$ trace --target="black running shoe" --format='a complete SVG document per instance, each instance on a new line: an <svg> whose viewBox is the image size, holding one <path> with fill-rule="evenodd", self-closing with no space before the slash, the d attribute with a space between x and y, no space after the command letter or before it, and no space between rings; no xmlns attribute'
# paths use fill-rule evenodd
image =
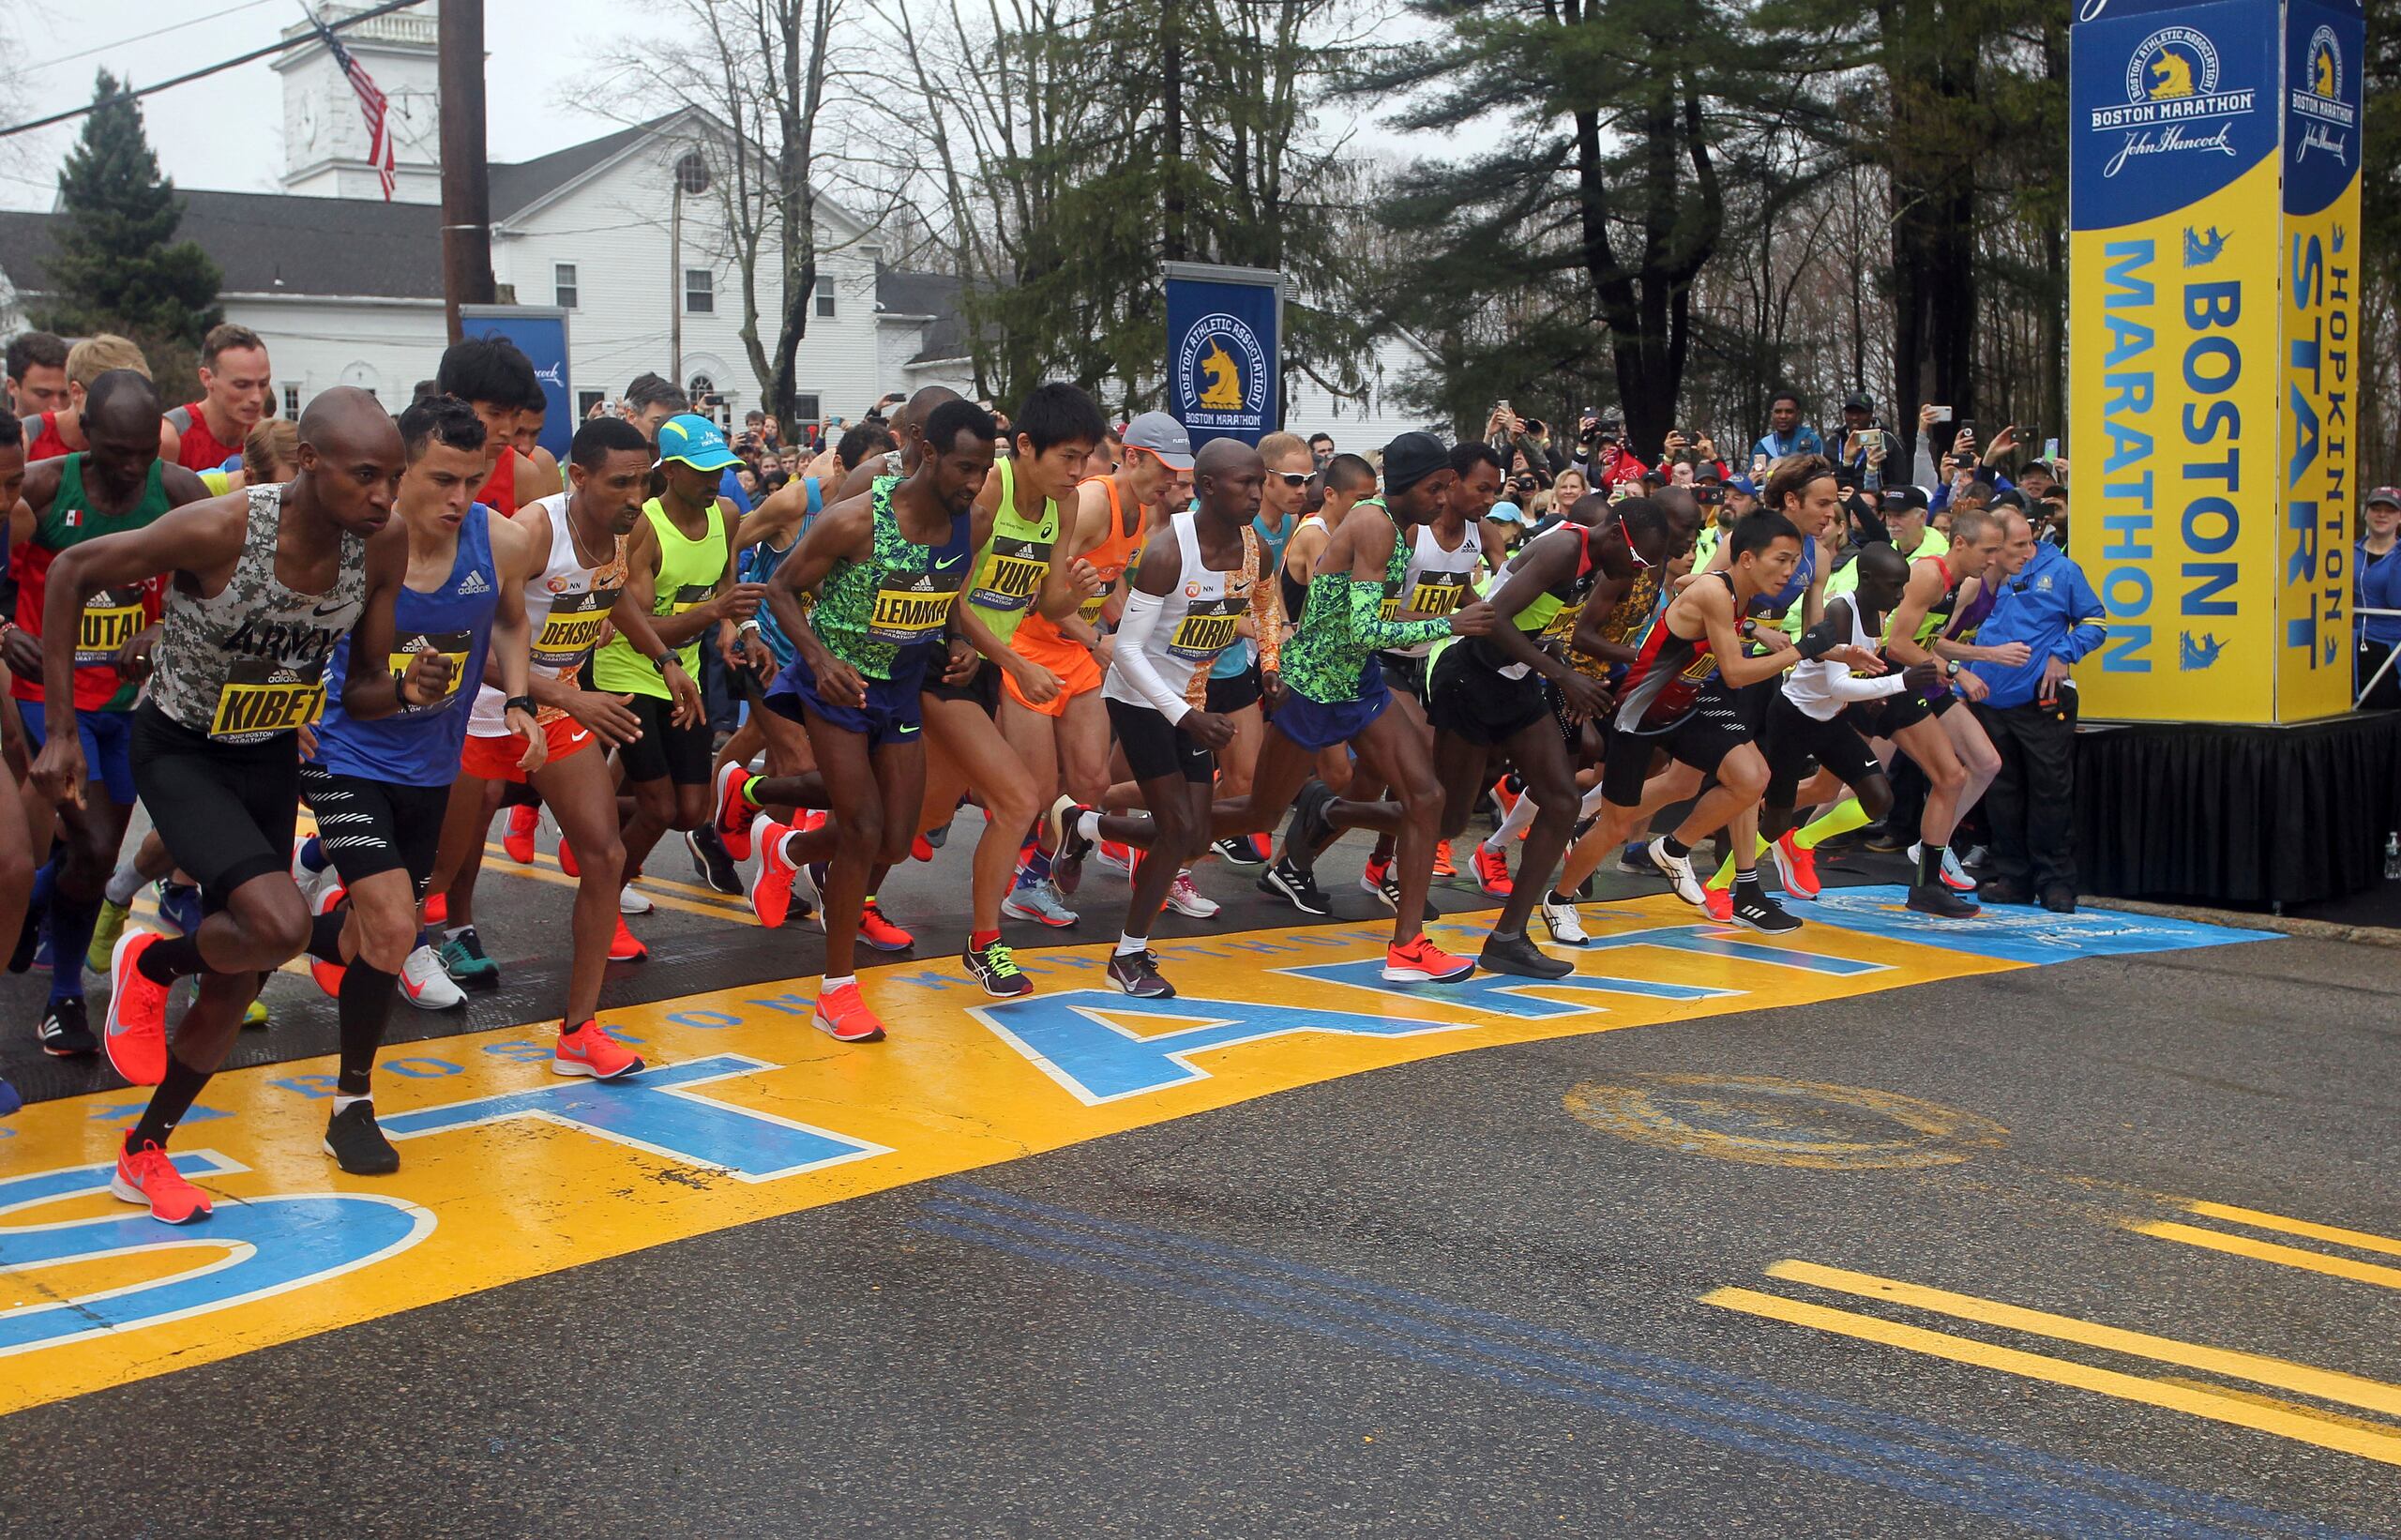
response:
<svg viewBox="0 0 2401 1540"><path fill-rule="evenodd" d="M1248 837L1230 837L1215 842L1215 849L1221 858L1234 866L1252 867L1265 865L1265 858L1260 854L1256 846Z"/></svg>
<svg viewBox="0 0 2401 1540"><path fill-rule="evenodd" d="M1736 887L1731 896L1731 918L1734 923L1744 928L1770 934L1784 934L1803 929L1804 922L1790 914L1754 883Z"/></svg>
<svg viewBox="0 0 2401 1540"><path fill-rule="evenodd" d="M1287 857L1276 861L1256 882L1261 890L1283 898L1306 915L1322 916L1330 914L1331 905L1316 883L1312 874L1300 869Z"/></svg>
<svg viewBox="0 0 2401 1540"><path fill-rule="evenodd" d="M1495 933L1487 939L1478 957L1478 964L1487 971L1541 979L1557 979L1574 972L1573 963L1545 954L1527 935L1504 938Z"/></svg>
<svg viewBox="0 0 2401 1540"><path fill-rule="evenodd" d="M99 1045L88 1028L85 1003L80 996L53 1001L47 1013L37 1027L37 1036L42 1049L51 1056L63 1058L89 1056L98 1052Z"/></svg>
<svg viewBox="0 0 2401 1540"><path fill-rule="evenodd" d="M1325 809L1335 799L1332 790L1321 781L1311 779L1304 785L1296 795L1286 840L1287 850L1297 850L1315 854L1336 832L1325 815Z"/></svg>
<svg viewBox="0 0 2401 1540"><path fill-rule="evenodd" d="M952 825L946 823L927 832L923 837L929 848L939 850L944 847Z"/></svg>
<svg viewBox="0 0 2401 1540"><path fill-rule="evenodd" d="M1906 901L1907 909L1943 918L1963 919L1974 917L1982 912L1979 904L1966 899L1940 882L1912 885L1909 890Z"/></svg>
<svg viewBox="0 0 2401 1540"><path fill-rule="evenodd" d="M738 898L746 892L740 871L714 827L704 825L686 833L685 842L692 857L696 871L702 883L717 893Z"/></svg>
<svg viewBox="0 0 2401 1540"><path fill-rule="evenodd" d="M1158 973L1156 953L1147 950L1138 953L1118 952L1112 956L1107 967L1108 978L1129 996L1150 999L1173 998L1177 991Z"/></svg>
<svg viewBox="0 0 2401 1540"><path fill-rule="evenodd" d="M995 998L1015 998L1032 993L1034 987L1032 980L1014 962L1010 947L1004 942L995 941L980 948L970 945L961 954L962 961L971 974L989 996Z"/></svg>
<svg viewBox="0 0 2401 1540"><path fill-rule="evenodd" d="M400 1163L396 1151L381 1130L370 1101L360 1100L335 1113L329 1121L323 1146L345 1172L361 1175L384 1175L397 1171Z"/></svg>
<svg viewBox="0 0 2401 1540"><path fill-rule="evenodd" d="M1061 895L1072 895L1080 885L1082 865L1096 842L1080 832L1080 816L1091 809L1064 794L1055 800L1048 814L1048 831L1053 852L1050 877L1053 885Z"/></svg>

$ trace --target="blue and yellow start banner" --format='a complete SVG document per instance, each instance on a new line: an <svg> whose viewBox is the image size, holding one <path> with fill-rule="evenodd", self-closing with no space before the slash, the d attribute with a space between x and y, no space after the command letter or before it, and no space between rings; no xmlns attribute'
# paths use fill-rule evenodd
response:
<svg viewBox="0 0 2401 1540"><path fill-rule="evenodd" d="M2076 496L2073 549L2107 607L2108 643L2079 679L2089 717L2270 723L2329 716L2349 706L2348 591L2353 479L2351 340L2356 325L2363 13L2357 0L2085 0L2072 37L2071 442Z"/></svg>

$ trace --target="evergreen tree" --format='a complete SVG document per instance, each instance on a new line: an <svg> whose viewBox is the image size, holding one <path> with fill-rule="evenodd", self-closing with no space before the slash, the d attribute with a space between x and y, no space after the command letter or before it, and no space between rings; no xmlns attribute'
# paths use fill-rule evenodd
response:
<svg viewBox="0 0 2401 1540"><path fill-rule="evenodd" d="M94 107L59 174L61 210L67 217L57 230L48 270L50 292L40 325L69 336L115 331L194 344L223 317L216 303L221 272L195 242L174 240L184 210L146 139L139 108L104 69L97 77Z"/></svg>

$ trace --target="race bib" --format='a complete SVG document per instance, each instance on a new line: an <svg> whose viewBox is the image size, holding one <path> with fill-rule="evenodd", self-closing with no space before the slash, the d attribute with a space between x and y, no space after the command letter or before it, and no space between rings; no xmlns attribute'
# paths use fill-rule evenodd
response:
<svg viewBox="0 0 2401 1540"><path fill-rule="evenodd" d="M1540 641L1557 642L1564 646L1572 640L1581 610L1581 602L1572 604L1563 604L1546 624L1539 634Z"/></svg>
<svg viewBox="0 0 2401 1540"><path fill-rule="evenodd" d="M81 613L75 662L82 666L113 664L119 649L142 629L147 618L140 586L105 590L89 596Z"/></svg>
<svg viewBox="0 0 2401 1540"><path fill-rule="evenodd" d="M531 663L561 676L576 672L597 644L616 596L616 590L594 590L558 596L531 646Z"/></svg>
<svg viewBox="0 0 2401 1540"><path fill-rule="evenodd" d="M413 666L417 653L430 651L445 656L451 667L447 690L439 700L421 705L412 705L403 698L400 710L403 714L429 714L447 708L461 694L472 637L468 631L443 633L405 633L396 639L395 648L387 658L397 687Z"/></svg>
<svg viewBox="0 0 2401 1540"><path fill-rule="evenodd" d="M682 614L695 608L709 597L713 589L713 584L682 584L670 598L666 607L657 611L661 616Z"/></svg>
<svg viewBox="0 0 2401 1540"><path fill-rule="evenodd" d="M937 587L929 574L903 581L895 573L879 588L865 633L868 641L902 647L930 641L945 626L957 590Z"/></svg>
<svg viewBox="0 0 2401 1540"><path fill-rule="evenodd" d="M1170 655L1197 662L1215 657L1236 641L1238 624L1246 606L1242 598L1230 595L1196 606L1179 621L1168 639L1167 650Z"/></svg>
<svg viewBox="0 0 2401 1540"><path fill-rule="evenodd" d="M995 537L991 550L991 556L982 579L970 595L971 601L988 610L1005 611L1023 610L1030 605L1048 570L1051 549L1051 542Z"/></svg>
<svg viewBox="0 0 2401 1540"><path fill-rule="evenodd" d="M294 668L269 659L243 659L233 664L227 682L220 688L209 729L210 738L234 744L261 742L315 720L322 711L325 699L322 672L304 678Z"/></svg>

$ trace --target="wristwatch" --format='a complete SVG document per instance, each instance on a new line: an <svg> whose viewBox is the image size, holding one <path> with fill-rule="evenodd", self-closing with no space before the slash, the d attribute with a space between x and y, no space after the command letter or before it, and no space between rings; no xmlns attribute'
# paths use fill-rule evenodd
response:
<svg viewBox="0 0 2401 1540"><path fill-rule="evenodd" d="M663 676L671 666L680 666L681 662L680 653L673 648L652 659L657 672Z"/></svg>
<svg viewBox="0 0 2401 1540"><path fill-rule="evenodd" d="M1956 659L1947 660L1945 673L1948 678L1957 678L1962 671L1962 664Z"/></svg>
<svg viewBox="0 0 2401 1540"><path fill-rule="evenodd" d="M537 716L537 707L534 697L529 694L507 698L505 702L504 711L521 711L529 716Z"/></svg>

